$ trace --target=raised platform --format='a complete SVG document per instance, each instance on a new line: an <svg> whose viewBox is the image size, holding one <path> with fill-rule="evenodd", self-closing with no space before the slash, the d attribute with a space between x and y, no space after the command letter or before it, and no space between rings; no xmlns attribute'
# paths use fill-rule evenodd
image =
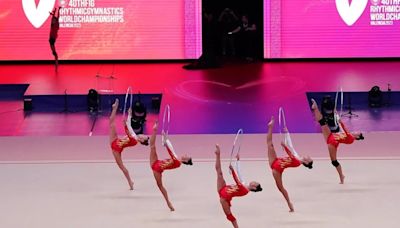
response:
<svg viewBox="0 0 400 228"><path fill-rule="evenodd" d="M33 112L60 112L64 111L77 112L88 112L88 107L87 94L79 95L70 95L67 94L63 95L32 95L24 96L24 99L32 99ZM162 96L161 94L134 94L133 97L133 103L140 100L145 106L149 112L154 113L159 113ZM117 97L120 102L120 110L122 110L124 106L125 94L111 94L103 95L99 94L99 111L109 113L111 110L111 106ZM128 104L128 108L130 104L128 99Z"/></svg>
<svg viewBox="0 0 400 228"><path fill-rule="evenodd" d="M341 118L351 130L360 131L400 131L400 92L396 91L382 92L382 105L379 107L371 107L369 104L368 95L368 91L363 92L343 92L343 106L341 106L341 97L339 93L338 99L337 110L341 114ZM307 92L307 98L310 108L311 102L311 98L315 99L320 106L324 96L329 95L333 101L335 100L336 92Z"/></svg>
<svg viewBox="0 0 400 228"><path fill-rule="evenodd" d="M382 93L382 101L380 107L369 107L369 101L368 97L369 91L359 91L357 92L343 92L343 111L348 110L350 106L354 109L361 109L382 108L394 106L399 106L400 104L400 91L388 91L390 92L384 91ZM333 101L335 102L336 92L307 92L307 99L311 106L311 98L315 99L320 105L322 100L324 96L330 96ZM337 107L339 111L341 104L341 96L339 92L337 103L338 101ZM399 110L400 112L400 106Z"/></svg>
<svg viewBox="0 0 400 228"><path fill-rule="evenodd" d="M21 100L29 86L29 84L0 84L0 101L8 101Z"/></svg>
<svg viewBox="0 0 400 228"><path fill-rule="evenodd" d="M30 84L0 84L0 101L16 101L31 100L32 110L26 110L24 111L43 112L59 112L64 111L81 112L88 111L88 102L87 98L89 90L84 94L68 94L66 89L63 94L41 94L33 95L26 94L26 92L29 88ZM145 105L151 112L158 113L161 105L162 94L132 94L132 102L139 101ZM123 107L126 94L116 94L112 91L108 91L105 93L102 91L98 91L99 97L99 110L109 112L111 108L112 103L118 98L122 107ZM130 102L130 94L129 96L128 103Z"/></svg>
<svg viewBox="0 0 400 228"><path fill-rule="evenodd" d="M262 133L266 131L266 123L272 114L277 116L278 108L284 107L289 128L291 132L311 133L320 131L310 111L307 92L335 92L340 85L347 92L367 91L376 84L384 91L390 83L393 91L400 91L400 61L358 62L354 61L316 62L269 62L249 64L240 63L228 64L221 68L195 71L182 70L183 63L155 63L61 64L58 75L54 73L54 64L20 64L0 65L0 84L30 84L25 95L29 96L46 95L56 95L60 98L58 110L63 109L62 95L66 89L69 95L85 95L90 88L107 88L109 81L98 82L96 74L111 75L114 71L113 88L114 94L125 94L127 87L132 85L134 93L151 94L162 94L161 111L167 103L171 106L171 134L212 134L236 132L238 128L243 128L246 133ZM87 130L82 131L78 125L73 127L61 126L77 122L82 126L86 126L85 122L89 119L88 126L92 122L87 116L67 115L52 115L45 113L26 116L22 111L23 103L12 103L8 101L0 105L0 135L29 135L37 133L41 135L78 135L87 135ZM399 115L397 100L393 99L393 104L390 108L373 109L357 109L352 110L360 117L345 120L351 128L363 131L400 131ZM103 134L108 132L106 124L93 133ZM51 126L56 124L61 130L55 130ZM47 131L43 126L49 126Z"/></svg>

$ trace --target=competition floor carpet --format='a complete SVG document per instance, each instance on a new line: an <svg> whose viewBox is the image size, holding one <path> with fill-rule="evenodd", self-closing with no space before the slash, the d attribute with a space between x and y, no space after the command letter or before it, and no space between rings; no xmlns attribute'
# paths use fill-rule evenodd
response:
<svg viewBox="0 0 400 228"><path fill-rule="evenodd" d="M219 203L216 187L216 176L214 166L214 143L221 144L224 174L228 184L234 182L228 171L228 161L233 135L172 135L171 139L178 154L188 153L193 156L195 165L191 167L186 166L164 173L164 184L175 207L176 212L170 212L157 188L148 163L149 148L142 146L127 149L123 154L125 162L135 182L135 189L130 191L122 173L115 164L107 144L108 138L104 136L92 137L0 137L2 147L1 154L0 175L1 227L41 227L105 227L146 227L153 228L169 226L178 227L232 227L225 218ZM285 201L276 188L266 160L265 134L245 134L241 152L242 160L242 174L247 181L259 180L264 190L258 193L251 193L244 197L234 199L232 210L238 220L240 227L302 227L306 228L335 227L349 228L358 227L375 227L382 226L395 228L398 224L396 217L398 213L400 182L400 155L395 145L400 133L368 133L364 142L339 147L339 156L346 178L344 185L340 185L337 175L328 158L326 147L320 134L292 134L293 142L299 153L307 153L315 158L314 170L309 170L301 167L286 170L283 177L285 185L295 206L295 213L289 213ZM158 143L158 155L163 158L168 157L165 149ZM278 133L274 137L274 142L277 146L281 138ZM278 148L278 154L283 155L282 151Z"/></svg>

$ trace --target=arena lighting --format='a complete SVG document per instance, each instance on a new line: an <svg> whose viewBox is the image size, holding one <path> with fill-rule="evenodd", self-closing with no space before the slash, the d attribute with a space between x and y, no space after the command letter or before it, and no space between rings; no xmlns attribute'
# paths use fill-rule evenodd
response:
<svg viewBox="0 0 400 228"><path fill-rule="evenodd" d="M23 108L24 106L23 110L26 111L32 111L33 107L32 103L32 99L30 98L24 98L24 104Z"/></svg>
<svg viewBox="0 0 400 228"><path fill-rule="evenodd" d="M97 112L99 109L100 98L98 92L94 89L90 89L87 96L87 103L88 111L92 113L95 112Z"/></svg>
<svg viewBox="0 0 400 228"><path fill-rule="evenodd" d="M379 87L379 86L374 85L368 93L368 98L369 106L374 108L375 107L381 107L383 103L383 96L382 92Z"/></svg>

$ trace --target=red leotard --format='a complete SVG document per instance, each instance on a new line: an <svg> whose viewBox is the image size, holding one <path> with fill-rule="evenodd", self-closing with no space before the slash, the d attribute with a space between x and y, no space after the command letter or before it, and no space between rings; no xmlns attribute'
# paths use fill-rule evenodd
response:
<svg viewBox="0 0 400 228"><path fill-rule="evenodd" d="M171 159L157 160L152 164L152 170L156 172L161 173L165 170L174 169L180 167L181 163L175 156L172 152L167 145L167 148L166 146L168 152L171 157Z"/></svg>
<svg viewBox="0 0 400 228"><path fill-rule="evenodd" d="M118 152L118 153L122 153L123 149L127 147L135 146L137 144L137 140L131 136L128 129L126 125L125 126L125 131L127 135L123 138L116 138L113 142L112 140L111 146L112 150Z"/></svg>
<svg viewBox="0 0 400 228"><path fill-rule="evenodd" d="M233 170L232 169L232 174L234 179L236 183L236 185L227 185L223 187L219 190L219 194L220 198L222 198L226 200L229 204L230 206L230 201L231 201L233 197L237 197L246 195L249 191L240 181L237 176L236 172Z"/></svg>
<svg viewBox="0 0 400 228"><path fill-rule="evenodd" d="M50 38L56 39L58 35L59 25L58 18L57 18L53 16L52 18L51 25L50 34ZM56 13L55 11L54 13Z"/></svg>
<svg viewBox="0 0 400 228"><path fill-rule="evenodd" d="M328 136L327 140L327 144L329 144L335 147L336 149L339 145L339 143L348 144L349 144L353 143L355 139L353 135L347 131L347 130L343 123L340 123L344 132L342 133L332 133Z"/></svg>
<svg viewBox="0 0 400 228"><path fill-rule="evenodd" d="M293 167L297 167L301 165L301 161L296 158L289 149L288 147L284 146L285 151L286 151L289 156L288 157L280 158L276 158L270 167L274 170L278 171L279 173L283 173L283 172L286 168Z"/></svg>

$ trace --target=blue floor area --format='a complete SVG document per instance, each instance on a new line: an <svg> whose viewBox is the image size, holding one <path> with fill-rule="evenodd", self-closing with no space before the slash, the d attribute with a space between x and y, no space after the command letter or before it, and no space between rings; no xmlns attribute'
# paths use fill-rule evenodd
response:
<svg viewBox="0 0 400 228"><path fill-rule="evenodd" d="M60 112L64 111L77 112L84 112L88 111L88 103L89 103L87 94L81 95L70 95L67 94L63 95L44 95L24 96L24 99L32 99L32 112ZM158 113L159 112L162 96L161 94L134 94L132 100L133 105L137 101L139 101L145 105L148 110L154 113ZM100 112L108 112L111 110L111 106L118 97L120 104L120 109L122 110L124 106L125 100L125 94L113 94L111 95L100 95L95 101L97 107ZM130 107L130 97L127 101L127 106Z"/></svg>
<svg viewBox="0 0 400 228"><path fill-rule="evenodd" d="M398 131L400 128L400 92L394 91L389 92L382 92L382 99L371 99L372 103L378 102L380 104L376 106L371 106L369 99L368 92L343 92L343 105L341 105L341 96L339 92L337 103L337 111L341 113L341 118L352 130L369 131ZM336 97L336 92L307 92L307 98L310 106L311 97L316 100L320 108L324 96L330 96L334 101Z"/></svg>
<svg viewBox="0 0 400 228"><path fill-rule="evenodd" d="M23 98L25 92L29 86L29 84L0 84L0 100L18 100Z"/></svg>
<svg viewBox="0 0 400 228"><path fill-rule="evenodd" d="M88 106L88 98L87 94L79 95L41 95L25 96L24 94L29 85L27 84L4 84L0 86L0 117L1 121L0 130L0 136L35 135L87 135L91 132L95 135L107 135L109 132L109 116L111 112L111 106L117 97L120 101L117 116L118 121L122 119L125 101L125 94L114 94L100 95L98 101L98 110L89 113ZM147 112L147 116L146 120L152 123L158 118L162 98L162 94L132 94L132 104L134 105L136 101L140 101L145 107ZM151 131L151 124L144 123L144 132L147 133ZM127 97L127 108L129 108L131 97ZM31 99L31 103L25 101Z"/></svg>
<svg viewBox="0 0 400 228"><path fill-rule="evenodd" d="M107 135L109 130L108 119L111 109L111 103L117 97L121 100L118 119L122 121L122 112L125 95L111 96L102 100L103 109L97 113L88 113L85 96L68 96L72 103L67 112L64 112L64 96L36 96L32 98L40 103L30 112L24 111L22 98L13 101L5 100L0 101L0 117L3 121L0 127L0 135L87 135L93 129L93 135ZM206 118L214 124L203 124L196 120L197 116L191 116L191 122L179 121L178 113L185 113L185 106L171 105L171 134L232 134L242 127L245 133L266 133L266 124L271 115L278 117L278 105L274 104L268 106L267 113L259 111L257 107L264 104L258 102L254 103L225 103L207 104L208 109L214 109L213 114ZM368 107L368 99L365 92L355 92L353 93L344 93L343 115L342 119L350 130L367 132L378 131L398 131L400 127L400 117L399 92L392 92L390 101L384 98L384 106L377 108ZM284 105L288 127L291 133L313 133L321 131L319 125L314 121L309 102L312 97L320 104L324 96L329 95L335 98L335 93L313 92L308 92L300 99L304 101L292 105L288 104ZM157 94L141 96L148 109L148 117L144 127L144 133L149 134L152 130L152 124L157 120L162 121L158 104L161 94L157 99ZM351 98L352 112L355 116L345 115L349 112L348 101L349 94ZM199 104L198 113L204 117L208 112ZM180 132L179 129L185 129L185 132ZM277 126L274 132L279 132Z"/></svg>
<svg viewBox="0 0 400 228"><path fill-rule="evenodd" d="M343 108L348 109L351 107L355 109L370 109L369 102L369 97L368 92L343 92L343 100L340 92L338 93L337 100L337 105L338 111L343 103ZM393 106L394 107L400 105L400 92L394 91L389 92L382 92L381 100L376 98L371 97L371 102L378 103L380 100L380 108L384 108ZM311 98L314 98L320 104L324 96L328 96L334 101L336 98L336 92L307 92L306 94L310 105Z"/></svg>
<svg viewBox="0 0 400 228"><path fill-rule="evenodd" d="M33 65L20 65L26 70L15 72L15 67L11 67L1 75L16 74L11 78L7 78L0 87L0 135L88 135L96 118L93 135L107 135L109 131L108 117L115 97L120 97L120 111L122 111L127 84L135 86L135 91L141 91L149 96L142 95L150 114L145 126L145 133L150 134L154 121L163 119L159 114L168 103L171 108L171 117L170 134L233 134L241 127L246 134L265 134L267 130L267 122L272 115L277 119L279 107L284 107L289 130L293 133L315 133L320 131L320 127L313 118L309 103L311 96L320 102L324 95L329 94L334 97L339 84L345 89L342 114L349 113L350 99L353 116L344 115L342 119L351 130L359 130L364 132L385 131L400 131L400 95L398 91L400 62L349 62L292 62L233 65L218 69L195 71L182 70L182 64L122 64L118 66L119 77L113 90L117 94L101 97L101 111L94 113L88 112L86 96L89 88L96 84L92 76L87 75L88 70L96 71L96 64L64 65L62 74L54 75L45 73L41 66ZM393 86L393 91L383 93L383 107L372 108L368 106L368 90L375 84L389 91L389 83ZM23 98L32 98L32 111L24 112ZM73 95L64 96L63 92L68 89ZM133 72L144 77L131 77ZM321 70L328 75L321 79ZM9 85L11 81L22 84L18 85ZM36 96L23 96L25 89L27 94ZM121 112L116 121L122 120ZM53 66L49 64L49 68L53 73ZM277 126L273 131L280 132ZM108 64L111 69L114 64ZM45 94L56 94L51 96Z"/></svg>

